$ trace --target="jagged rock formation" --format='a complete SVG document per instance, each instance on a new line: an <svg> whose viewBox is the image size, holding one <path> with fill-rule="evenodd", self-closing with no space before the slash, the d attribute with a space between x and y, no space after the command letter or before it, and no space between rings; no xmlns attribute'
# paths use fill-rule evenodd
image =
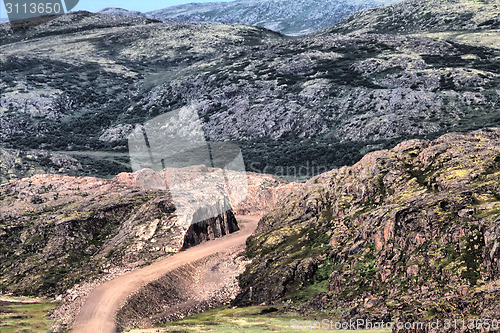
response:
<svg viewBox="0 0 500 333"><path fill-rule="evenodd" d="M247 241L247 255L253 260L239 280L242 290L234 304L242 305L292 301L291 308L303 311L330 311L340 318L360 318L388 321L392 320L413 321L437 318L498 318L500 311L498 301L500 294L500 132L474 132L467 134L449 134L432 141L412 140L401 143L393 149L370 153L354 166L332 171L313 178L260 221L258 233Z"/></svg>
<svg viewBox="0 0 500 333"><path fill-rule="evenodd" d="M182 248L185 249L199 244L205 241L225 236L239 230L237 222L232 212L226 212L221 215L196 223L190 225L184 237L183 246Z"/></svg>
<svg viewBox="0 0 500 333"><path fill-rule="evenodd" d="M233 141L241 147L249 171L305 178L340 166L353 164L369 151L392 147L399 142L412 138L434 138L451 131L466 131L498 126L498 51L494 48L430 38L422 35L375 34L341 35L329 32L295 38L286 37L264 29L239 26L192 24L165 24L142 18L118 18L104 15L80 12L66 15L18 34L12 34L7 25L0 26L1 56L0 138L3 146L14 149L66 150L85 167L81 170L92 175L109 176L128 169L127 136L135 125L194 102L207 136L211 141ZM81 159L99 155L101 165L95 169ZM488 2L476 2L475 10L495 12ZM497 36L491 26L484 26L481 31ZM439 30L438 22L431 30Z"/></svg>
<svg viewBox="0 0 500 333"><path fill-rule="evenodd" d="M401 0L317 0L313 1L305 0L240 0L228 2L196 3L175 6L146 13L148 17L166 22L199 23L239 24L262 27L288 35L302 35L326 28L338 23L352 14L361 10L395 3Z"/></svg>

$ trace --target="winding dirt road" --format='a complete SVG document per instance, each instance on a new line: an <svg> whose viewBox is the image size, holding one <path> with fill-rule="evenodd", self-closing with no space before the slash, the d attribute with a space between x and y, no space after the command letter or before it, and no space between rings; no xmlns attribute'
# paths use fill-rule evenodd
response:
<svg viewBox="0 0 500 333"><path fill-rule="evenodd" d="M103 284L92 291L83 306L73 326L72 333L116 333L115 321L115 317L118 310L124 303L127 297L135 292L147 284L159 278L170 271L190 262L195 261L233 247L244 245L246 240L256 229L260 216L236 216L237 220L248 223L240 223L241 230L225 237L210 241L176 254L146 267L133 271Z"/></svg>

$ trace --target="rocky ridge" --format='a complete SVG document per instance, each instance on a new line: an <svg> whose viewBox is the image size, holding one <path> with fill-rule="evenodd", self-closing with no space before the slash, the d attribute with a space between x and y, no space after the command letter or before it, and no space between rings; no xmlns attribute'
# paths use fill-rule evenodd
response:
<svg viewBox="0 0 500 333"><path fill-rule="evenodd" d="M500 29L500 6L496 0L429 0L425 1L415 0L408 0L400 3L382 8L376 8L354 14L346 20L328 31L332 32L383 33L414 33L448 31L468 31Z"/></svg>
<svg viewBox="0 0 500 333"><path fill-rule="evenodd" d="M180 218L176 214L176 209L168 191L156 190L144 190L137 181L146 170L133 174L121 174L109 180L86 177L73 177L54 175L40 175L10 182L0 186L0 263L0 285L2 292L29 295L60 295L77 283L82 283L116 270L126 271L151 262L160 257L170 254L208 239L213 239L238 230L238 225L231 211L222 214L214 213L214 218L191 225L187 217ZM259 197L253 197L253 193L263 193L276 181L271 177L254 175L249 187L249 195L239 212L251 212L253 205L256 212L263 208ZM209 205L217 196L201 192L197 194L186 193L186 203L194 194ZM272 189L268 197L278 199ZM181 205L184 198L177 198L176 202ZM269 200L267 204L271 205L273 201Z"/></svg>
<svg viewBox="0 0 500 333"><path fill-rule="evenodd" d="M112 7L108 7L103 9L98 12L101 14L108 15L118 17L140 17L145 18L148 17L144 14L138 11L128 10L121 8Z"/></svg>
<svg viewBox="0 0 500 333"><path fill-rule="evenodd" d="M261 219L257 234L248 240L246 252L252 262L240 278L241 291L234 303L238 305L283 303L290 310L326 312L337 318L350 319L421 321L436 318L498 318L500 311L498 301L500 294L500 133L493 131L445 135L433 141L412 140L401 143L393 149L370 153L353 166L331 171L311 179L299 190Z"/></svg>
<svg viewBox="0 0 500 333"><path fill-rule="evenodd" d="M62 292L81 280L103 272L115 266L135 266L143 264L159 256L178 251L181 246L184 233L184 226L177 224L174 215L175 209L168 194L160 191L142 191L133 184L134 178L121 174L111 181L92 178L75 178L53 175L41 175L3 184L1 190L2 209L0 215L2 254L1 286L3 292L33 295L54 295Z"/></svg>

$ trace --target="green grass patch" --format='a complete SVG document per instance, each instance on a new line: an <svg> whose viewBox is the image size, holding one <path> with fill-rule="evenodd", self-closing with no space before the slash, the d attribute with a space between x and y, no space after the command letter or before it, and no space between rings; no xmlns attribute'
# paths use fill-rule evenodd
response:
<svg viewBox="0 0 500 333"><path fill-rule="evenodd" d="M8 299L0 298L0 332L5 333L39 333L37 332L44 333L49 332L49 320L48 316L51 310L57 307L57 303L49 301L35 299L31 300L17 299Z"/></svg>
<svg viewBox="0 0 500 333"><path fill-rule="evenodd" d="M186 332L184 333L199 332L230 333L242 331L249 332L291 332L291 320L295 319L301 322L309 322L320 321L323 319L331 319L326 315L320 318L304 318L295 313L283 313L268 306L255 306L245 308L233 308L223 307L187 317L181 320L161 325L154 329L144 330L129 330L134 333L159 332L177 332ZM303 329L299 332L325 331L332 332L342 332L335 330ZM376 333L389 332L391 330L370 330L369 332ZM359 332L368 332L364 330L359 330Z"/></svg>
<svg viewBox="0 0 500 333"><path fill-rule="evenodd" d="M300 289L294 293L288 296L287 298L292 300L296 302L302 302L307 301L312 299L319 294L328 292L328 280L324 280L319 282L311 284L306 287L302 289Z"/></svg>

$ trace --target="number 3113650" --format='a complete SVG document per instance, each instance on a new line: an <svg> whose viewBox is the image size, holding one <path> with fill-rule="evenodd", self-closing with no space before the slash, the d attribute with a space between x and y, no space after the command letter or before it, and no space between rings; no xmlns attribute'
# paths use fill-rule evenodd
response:
<svg viewBox="0 0 500 333"><path fill-rule="evenodd" d="M7 14L58 14L62 13L61 4L56 2L54 3L22 3L24 4L14 3L5 3Z"/></svg>

